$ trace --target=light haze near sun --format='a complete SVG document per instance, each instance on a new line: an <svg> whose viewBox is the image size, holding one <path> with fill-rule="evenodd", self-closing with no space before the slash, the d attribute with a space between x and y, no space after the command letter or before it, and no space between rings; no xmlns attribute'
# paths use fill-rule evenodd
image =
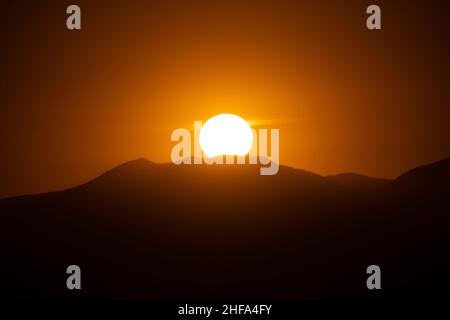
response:
<svg viewBox="0 0 450 320"><path fill-rule="evenodd" d="M230 114L220 114L211 118L205 123L200 131L199 141L201 148L206 155L210 158L222 155L230 155L245 156L250 150L253 143L253 134L250 125L242 118L236 115Z"/></svg>

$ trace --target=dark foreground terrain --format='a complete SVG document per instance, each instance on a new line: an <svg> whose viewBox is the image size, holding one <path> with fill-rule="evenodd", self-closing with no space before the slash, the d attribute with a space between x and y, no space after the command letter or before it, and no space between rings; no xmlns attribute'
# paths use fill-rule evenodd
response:
<svg viewBox="0 0 450 320"><path fill-rule="evenodd" d="M73 297L186 299L191 298L238 298L267 299L408 297L431 297L444 295L449 286L450 158L405 173L393 181L370 178L353 174L324 177L304 171L281 166L277 176L259 176L259 166L244 165L240 166L177 166L170 164L155 164L144 159L128 162L79 187L63 191L0 200L1 296L20 297L69 298ZM82 272L82 290L76 292L66 289L66 267L72 264L80 265ZM366 289L366 267L372 264L380 265L382 290L376 292Z"/></svg>

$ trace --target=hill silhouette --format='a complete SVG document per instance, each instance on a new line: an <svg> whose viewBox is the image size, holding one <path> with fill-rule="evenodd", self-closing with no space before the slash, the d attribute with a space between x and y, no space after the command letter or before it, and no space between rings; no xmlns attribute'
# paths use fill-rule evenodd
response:
<svg viewBox="0 0 450 320"><path fill-rule="evenodd" d="M96 298L211 299L218 298L245 299L357 298L441 296L446 293L448 282L446 275L449 266L449 229L450 158L411 170L392 181L351 174L324 177L310 172L282 166L276 176L259 176L259 165L188 165L156 164L144 159L127 162L80 186L63 191L17 197L0 200L0 245L2 256L1 270L4 276L0 290L2 296L58 298ZM66 290L66 266L78 264L82 271L82 290L77 292ZM372 264L380 265L382 272L382 291L369 291L366 287L366 267Z"/></svg>

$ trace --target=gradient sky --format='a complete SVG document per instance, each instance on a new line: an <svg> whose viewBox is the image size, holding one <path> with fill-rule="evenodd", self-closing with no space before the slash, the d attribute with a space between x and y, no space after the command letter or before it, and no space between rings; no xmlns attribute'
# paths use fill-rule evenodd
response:
<svg viewBox="0 0 450 320"><path fill-rule="evenodd" d="M262 127L280 128L280 163L324 174L355 172L372 176L392 178L413 167L450 156L449 60L449 34L448 9L445 1L252 1L248 0L168 1L2 1L0 29L2 43L0 66L1 95L0 112L0 197L60 189L79 184L123 162L141 157L157 162L169 162L172 143L169 138L173 129L192 126L194 120L206 120L217 113L236 113ZM382 10L382 31L368 31L365 26L367 5L379 4ZM66 6L77 3L82 9L82 31L66 30Z"/></svg>

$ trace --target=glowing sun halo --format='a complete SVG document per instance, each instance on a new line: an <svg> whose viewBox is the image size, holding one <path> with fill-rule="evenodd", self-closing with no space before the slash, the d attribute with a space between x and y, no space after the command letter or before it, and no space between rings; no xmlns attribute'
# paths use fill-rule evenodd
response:
<svg viewBox="0 0 450 320"><path fill-rule="evenodd" d="M221 155L232 155L245 156L250 150L253 143L253 136L251 128L247 122L239 116L231 114L219 114L209 119L203 126L200 131L199 141L201 148L206 155L211 158Z"/></svg>

